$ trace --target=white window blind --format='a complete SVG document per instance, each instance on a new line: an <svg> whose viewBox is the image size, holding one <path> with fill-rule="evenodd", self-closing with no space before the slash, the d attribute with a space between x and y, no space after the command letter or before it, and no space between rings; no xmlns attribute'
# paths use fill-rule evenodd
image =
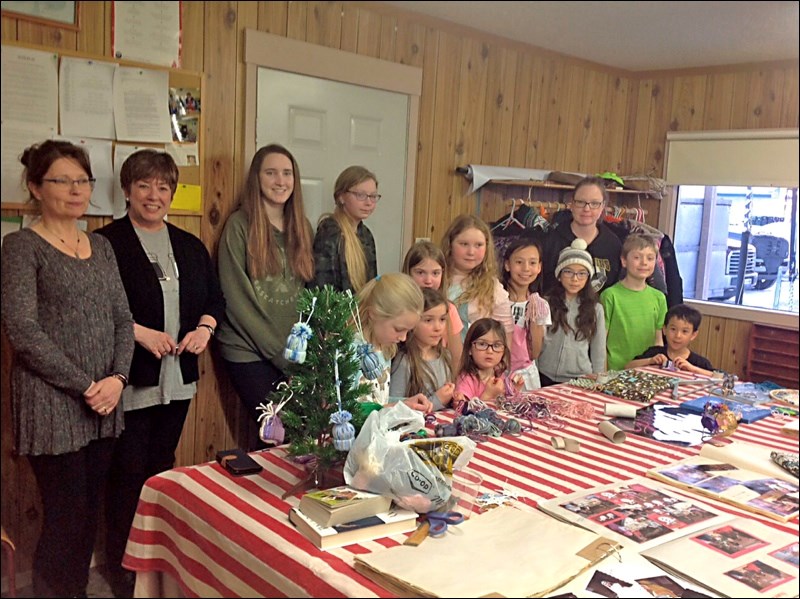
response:
<svg viewBox="0 0 800 599"><path fill-rule="evenodd" d="M667 132L667 154L665 180L672 185L715 185L781 187L798 187L800 157L797 129L777 129L771 130L704 131L700 132Z"/></svg>

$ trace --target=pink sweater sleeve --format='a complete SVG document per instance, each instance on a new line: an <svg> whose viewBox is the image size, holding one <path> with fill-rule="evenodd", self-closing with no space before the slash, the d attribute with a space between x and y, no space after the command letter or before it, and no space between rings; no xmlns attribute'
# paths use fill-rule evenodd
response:
<svg viewBox="0 0 800 599"><path fill-rule="evenodd" d="M485 383L482 383L479 378L471 375L459 375L459 376L456 382L456 391L460 392L468 399L475 397L480 397L486 387Z"/></svg>
<svg viewBox="0 0 800 599"><path fill-rule="evenodd" d="M494 307L492 317L502 324L510 341L514 325L510 298L508 292L502 285L499 280L495 279L494 302Z"/></svg>

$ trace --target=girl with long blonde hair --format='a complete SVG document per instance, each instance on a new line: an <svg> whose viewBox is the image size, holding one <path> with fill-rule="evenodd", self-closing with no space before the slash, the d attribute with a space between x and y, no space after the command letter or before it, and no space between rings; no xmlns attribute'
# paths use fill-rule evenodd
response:
<svg viewBox="0 0 800 599"><path fill-rule="evenodd" d="M471 215L460 215L452 222L443 236L442 247L447 263L447 270L443 287L447 292L448 298L456 305L463 324L462 335L465 335L471 324L481 318L493 318L501 324L508 334L512 333L513 325L509 295L497 278L497 267L492 236L488 226L478 217Z"/></svg>
<svg viewBox="0 0 800 599"><path fill-rule="evenodd" d="M340 173L336 181L334 191L335 208L333 213L323 215L319 221L313 245L315 264L315 284L320 287L328 283L338 291L352 290L355 294L370 280L377 276L376 246L372 233L364 222L374 211L381 196L377 191L378 183L376 176L363 166L350 166Z"/></svg>

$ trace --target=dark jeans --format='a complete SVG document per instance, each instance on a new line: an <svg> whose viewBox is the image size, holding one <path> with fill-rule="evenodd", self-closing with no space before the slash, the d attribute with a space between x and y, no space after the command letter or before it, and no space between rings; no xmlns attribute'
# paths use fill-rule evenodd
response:
<svg viewBox="0 0 800 599"><path fill-rule="evenodd" d="M165 405L160 405L125 412L125 429L117 442L108 479L106 506L106 564L112 575L122 572L121 563L136 510L140 493L145 481L150 477L173 468L175 460L175 451L179 441L191 400L177 400Z"/></svg>
<svg viewBox="0 0 800 599"><path fill-rule="evenodd" d="M285 379L283 373L269 361L245 362L232 362L224 360L232 385L254 421L256 421L262 412L256 408L261 404L267 402L266 398L275 388L277 384Z"/></svg>
<svg viewBox="0 0 800 599"><path fill-rule="evenodd" d="M85 596L97 528L100 500L110 467L115 438L97 439L77 451L59 455L28 456L37 482L43 506L43 518L42 529L34 555L33 578L43 580L55 597Z"/></svg>

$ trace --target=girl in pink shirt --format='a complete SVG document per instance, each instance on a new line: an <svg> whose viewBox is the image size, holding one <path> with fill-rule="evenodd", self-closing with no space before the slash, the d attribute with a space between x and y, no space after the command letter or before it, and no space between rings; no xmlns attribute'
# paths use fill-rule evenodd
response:
<svg viewBox="0 0 800 599"><path fill-rule="evenodd" d="M506 379L505 372L510 364L510 355L505 330L499 321L489 318L483 318L473 322L466 335L460 372L456 382L456 392L462 394L466 400L478 398L485 402L493 401L505 393Z"/></svg>

